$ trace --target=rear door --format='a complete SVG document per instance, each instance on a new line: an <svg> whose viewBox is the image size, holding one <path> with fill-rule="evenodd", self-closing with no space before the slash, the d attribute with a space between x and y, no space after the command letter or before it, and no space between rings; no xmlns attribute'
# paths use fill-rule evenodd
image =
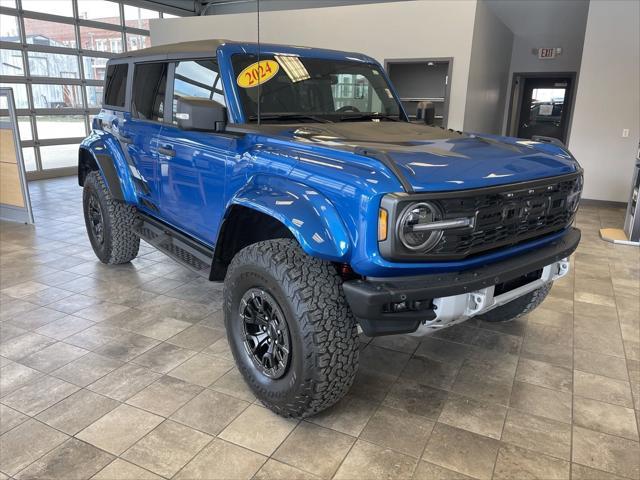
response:
<svg viewBox="0 0 640 480"><path fill-rule="evenodd" d="M213 246L224 208L226 164L234 155L235 138L229 135L202 131L189 131L180 129L175 114L177 99L181 97L198 97L216 101L223 104L225 101L216 57L177 61L170 65L170 79L169 90L171 97L171 120L162 128L158 141L161 178L161 210L163 219L205 243Z"/></svg>
<svg viewBox="0 0 640 480"><path fill-rule="evenodd" d="M135 185L142 208L155 215L159 214L159 194L160 190L158 154L158 139L165 117L168 64L164 61L135 64L131 100L131 115L120 128L120 139L137 171L133 171Z"/></svg>

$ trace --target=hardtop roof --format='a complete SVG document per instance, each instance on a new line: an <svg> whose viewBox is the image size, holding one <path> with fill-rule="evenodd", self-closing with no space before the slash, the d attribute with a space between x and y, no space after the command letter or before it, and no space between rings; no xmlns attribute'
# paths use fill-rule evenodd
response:
<svg viewBox="0 0 640 480"><path fill-rule="evenodd" d="M209 39L202 40L165 44L127 52L114 57L110 60L124 60L132 58L157 57L177 57L200 56L203 54L215 53L218 47L227 44L236 45L250 49L254 49L258 44L254 42L237 41L222 39ZM318 53L322 52L334 56L356 57L362 60L370 60L368 56L360 53L334 50L322 48L312 48L308 47L279 44L264 43L260 46L264 51L281 49L288 53L308 53L313 52Z"/></svg>
<svg viewBox="0 0 640 480"><path fill-rule="evenodd" d="M210 40L201 40L159 45L132 51L119 55L114 58L147 57L161 55L185 55L215 52L219 46L231 42L223 39L212 39Z"/></svg>

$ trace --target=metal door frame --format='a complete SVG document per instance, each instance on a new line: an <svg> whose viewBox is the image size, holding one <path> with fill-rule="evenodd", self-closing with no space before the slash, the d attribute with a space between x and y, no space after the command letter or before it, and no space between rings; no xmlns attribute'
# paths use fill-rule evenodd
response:
<svg viewBox="0 0 640 480"><path fill-rule="evenodd" d="M512 76L508 115L505 132L506 136L517 136L518 130L518 122L521 111L522 98L524 89L522 88L523 84L527 79L554 78L562 77L570 79L571 85L568 101L566 102L570 109L567 116L567 123L564 143L568 145L570 136L577 89L577 72L514 72Z"/></svg>

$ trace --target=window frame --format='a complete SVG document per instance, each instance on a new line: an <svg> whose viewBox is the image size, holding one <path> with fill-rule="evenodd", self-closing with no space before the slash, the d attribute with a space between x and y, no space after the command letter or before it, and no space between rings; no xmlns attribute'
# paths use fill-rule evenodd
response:
<svg viewBox="0 0 640 480"><path fill-rule="evenodd" d="M158 125L167 125L167 119L171 117L166 108L168 99L173 98L168 96L170 88L169 85L169 81L173 79L173 74L171 60L167 60L166 58L148 59L138 61L133 61L133 73L130 77L128 92L129 95L126 104L129 112L133 121L144 122ZM147 64L164 64L167 66L166 79L167 85L165 86L163 120L152 120L138 117L136 111L135 115L132 108L133 102L133 92L136 70L140 66ZM171 91L173 90L171 82Z"/></svg>
<svg viewBox="0 0 640 480"><path fill-rule="evenodd" d="M131 66L130 62L126 61L109 61L106 66L105 75L103 82L103 96L101 104L101 107L106 109L118 111L126 111L127 109L128 102L130 98L130 90L129 92L130 84L129 79L131 76ZM124 104L121 106L112 105L106 103L106 99L108 75L108 71L110 67L114 67L120 65L127 65L127 75L125 81L125 93ZM92 85L84 85L87 86L94 86ZM86 90L85 93L86 96Z"/></svg>

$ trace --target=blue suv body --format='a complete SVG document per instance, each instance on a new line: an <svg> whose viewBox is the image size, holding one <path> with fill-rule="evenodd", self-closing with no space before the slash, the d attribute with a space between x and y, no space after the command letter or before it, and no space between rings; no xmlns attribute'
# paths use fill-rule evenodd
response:
<svg viewBox="0 0 640 480"><path fill-rule="evenodd" d="M92 131L79 148L79 183L84 186L87 229L96 254L107 263L121 263L135 257L140 237L210 280L225 280L225 319L232 349L244 377L266 405L284 415L303 416L313 414L336 401L351 384L357 360L356 324L368 335L424 332L478 316L490 321L506 321L529 311L543 300L552 282L568 272L568 256L575 250L581 234L572 225L582 189L582 170L570 153L558 143L458 132L411 122L379 62L362 54L308 48L211 40L157 47L129 53L108 62L103 109L94 119ZM329 322L331 332L309 348L319 356L310 367L300 358L305 328L317 333ZM333 367L323 374L322 355ZM314 291L314 282L327 285L323 291Z"/></svg>

